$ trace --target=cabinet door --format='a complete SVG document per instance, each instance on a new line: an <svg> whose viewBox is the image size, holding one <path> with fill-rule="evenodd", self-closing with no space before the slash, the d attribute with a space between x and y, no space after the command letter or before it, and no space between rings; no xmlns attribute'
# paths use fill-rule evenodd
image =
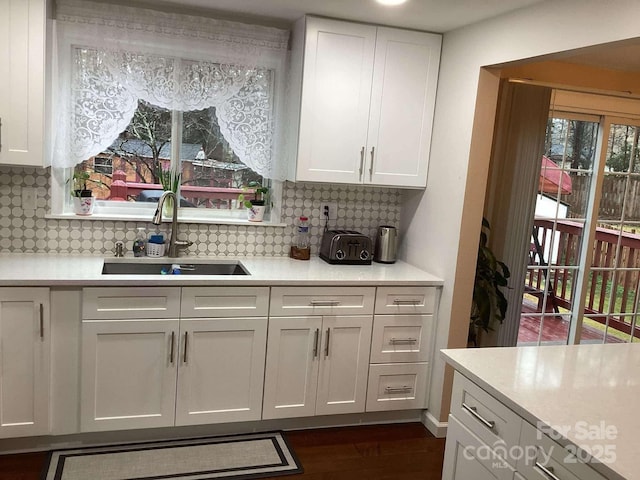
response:
<svg viewBox="0 0 640 480"><path fill-rule="evenodd" d="M174 425L177 360L177 344L179 321L175 319L161 320L99 321L84 321L82 326L81 421L81 432L170 426Z"/></svg>
<svg viewBox="0 0 640 480"><path fill-rule="evenodd" d="M45 49L46 27L46 0L0 0L0 63L4 72L0 76L0 163L5 164L43 166L44 123L45 113Z"/></svg>
<svg viewBox="0 0 640 480"><path fill-rule="evenodd" d="M379 27L377 34L367 149L364 182L369 184L426 187L427 170L440 57L441 35Z"/></svg>
<svg viewBox="0 0 640 480"><path fill-rule="evenodd" d="M366 144L376 31L377 27L325 19L307 18L307 25L304 58L297 173L295 178L299 181L312 181L342 183L362 183L362 170Z"/></svg>
<svg viewBox="0 0 640 480"><path fill-rule="evenodd" d="M324 317L322 328L319 379L316 409L316 415L355 413L364 412L366 397L369 355L371 342L372 316L355 316L353 317Z"/></svg>
<svg viewBox="0 0 640 480"><path fill-rule="evenodd" d="M311 416L315 414L320 348L320 332L322 325L321 317L271 317L269 320L263 410L263 419Z"/></svg>
<svg viewBox="0 0 640 480"><path fill-rule="evenodd" d="M267 327L267 317L261 318L226 318L181 320L180 350L176 412L176 425L186 425L238 421L261 420L261 414Z"/></svg>
<svg viewBox="0 0 640 480"><path fill-rule="evenodd" d="M485 444L458 421L454 416L449 415L442 480L512 480L514 475L514 469L492 451L489 445Z"/></svg>
<svg viewBox="0 0 640 480"><path fill-rule="evenodd" d="M49 430L49 387L50 349L49 290L45 288L0 288L0 438L39 435L47 434Z"/></svg>

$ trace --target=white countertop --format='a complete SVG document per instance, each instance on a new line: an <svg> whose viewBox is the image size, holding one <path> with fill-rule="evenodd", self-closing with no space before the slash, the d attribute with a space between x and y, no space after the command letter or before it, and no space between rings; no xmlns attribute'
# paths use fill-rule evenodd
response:
<svg viewBox="0 0 640 480"><path fill-rule="evenodd" d="M100 257L38 254L0 254L0 286L22 286L115 285L119 286L196 285L286 285L310 286L330 283L334 285L354 286L403 284L408 285L439 286L443 283L441 279L401 261L392 264L350 265L331 265L314 256L308 261L295 260L285 257L240 257L236 259L228 257L181 257L178 262L174 259L142 258L127 257L120 259L107 258L107 261L139 262L164 260L168 263L179 263L185 264L218 260L222 261L239 260L251 274L244 276L222 275L105 275L101 273L105 258Z"/></svg>
<svg viewBox="0 0 640 480"><path fill-rule="evenodd" d="M629 344L461 349L441 350L442 354L448 363L535 426L539 421L555 429L563 437L555 440L563 444L571 443L586 452L592 452L595 459L604 463L593 463L594 467L608 478L640 479L640 461L637 456L640 445L640 416L637 409L640 404L640 344ZM614 444L615 462L609 462L599 446Z"/></svg>

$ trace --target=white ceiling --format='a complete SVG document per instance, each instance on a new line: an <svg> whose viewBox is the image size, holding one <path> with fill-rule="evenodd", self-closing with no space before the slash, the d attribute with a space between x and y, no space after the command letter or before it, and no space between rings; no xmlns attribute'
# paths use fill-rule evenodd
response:
<svg viewBox="0 0 640 480"><path fill-rule="evenodd" d="M363 22L422 30L442 33L490 18L546 1L547 0L408 0L405 4L394 7L385 7L372 0L97 0L103 2L129 4L139 4L145 6L159 7L187 13L201 13L217 17L251 21L268 25L287 27L294 21L306 14L313 14ZM557 55L556 58L564 61L626 71L640 72L640 42L625 42L624 44L608 45Z"/></svg>
<svg viewBox="0 0 640 480"><path fill-rule="evenodd" d="M385 7L372 0L161 0L155 0L154 4L178 5L245 16L258 16L275 24L290 23L306 14L312 14L386 25L409 28L441 33L543 1L544 0L409 0L403 5L392 7Z"/></svg>

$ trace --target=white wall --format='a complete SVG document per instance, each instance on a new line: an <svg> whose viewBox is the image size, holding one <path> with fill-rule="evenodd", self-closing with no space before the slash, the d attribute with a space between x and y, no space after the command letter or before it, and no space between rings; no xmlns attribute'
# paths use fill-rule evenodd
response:
<svg viewBox="0 0 640 480"><path fill-rule="evenodd" d="M481 67L537 57L563 51L640 36L640 24L635 20L640 13L640 3L636 0L551 0L444 35L427 191L407 194L403 214L403 258L445 279L436 340L436 349L465 345L477 245L485 193L493 124L488 118L495 113L496 80L485 72L480 83ZM444 423L448 411L450 380L440 356L436 352L429 403L431 415ZM483 85L483 96L478 97L478 86Z"/></svg>

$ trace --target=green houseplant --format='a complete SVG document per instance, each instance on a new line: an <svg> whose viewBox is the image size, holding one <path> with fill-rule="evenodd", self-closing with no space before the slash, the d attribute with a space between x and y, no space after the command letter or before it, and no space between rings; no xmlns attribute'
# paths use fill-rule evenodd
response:
<svg viewBox="0 0 640 480"><path fill-rule="evenodd" d="M88 182L92 181L89 172L79 167L75 167L73 172L73 176L68 180L71 181L71 186L70 193L72 197L72 201L75 214L85 216L93 214L94 203L94 199L92 190L88 188Z"/></svg>
<svg viewBox="0 0 640 480"><path fill-rule="evenodd" d="M88 188L87 184L90 180L90 172L76 168L71 179L72 183L71 196L74 197L92 197L92 190Z"/></svg>
<svg viewBox="0 0 640 480"><path fill-rule="evenodd" d="M263 185L256 181L250 181L243 189L244 192L253 191L254 195L254 199L246 199L247 195L245 193L241 193L238 197L238 201L244 205L247 209L249 221L258 222L262 221L266 207L269 189L269 187Z"/></svg>
<svg viewBox="0 0 640 480"><path fill-rule="evenodd" d="M477 345L478 336L481 331L490 332L496 323L501 324L505 318L508 302L501 289L507 287L507 282L510 277L510 271L506 264L498 260L492 250L487 246L490 223L483 217L478 250L472 302L472 308L470 317L469 344Z"/></svg>
<svg viewBox="0 0 640 480"><path fill-rule="evenodd" d="M181 173L171 169L163 169L161 168L159 172L159 179L164 191L171 191L177 194L181 179ZM173 214L174 205L173 198L169 197L165 201L163 209L163 213L168 216Z"/></svg>

